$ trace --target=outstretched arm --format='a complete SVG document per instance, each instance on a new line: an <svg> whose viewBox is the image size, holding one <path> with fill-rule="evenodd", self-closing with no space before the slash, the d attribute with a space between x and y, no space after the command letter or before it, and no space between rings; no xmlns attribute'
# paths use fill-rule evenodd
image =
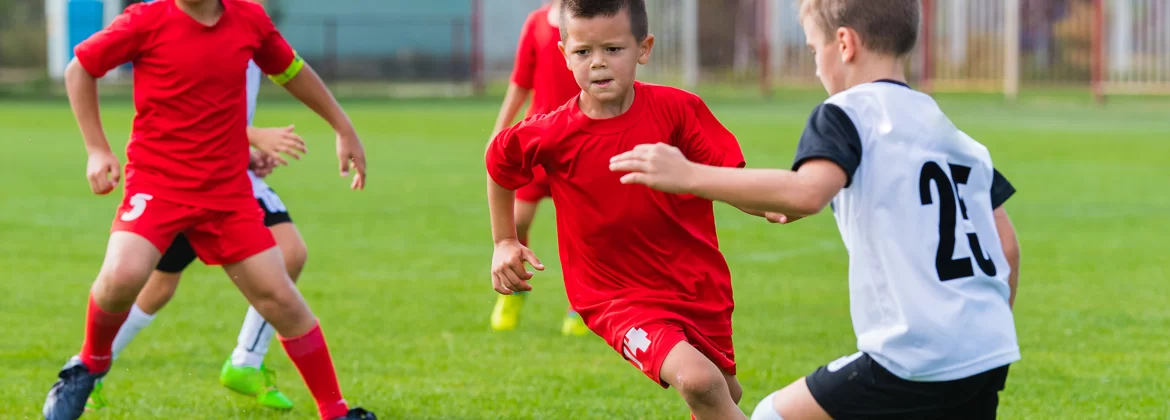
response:
<svg viewBox="0 0 1170 420"><path fill-rule="evenodd" d="M805 217L820 212L847 183L847 177L843 169L833 162L823 159L812 159L802 164L798 171L774 169L746 169L728 168L697 164L687 160L676 147L661 144L639 145L632 150L614 157L611 161L610 170L627 173L620 180L626 184L642 184L662 191L693 194L715 201L722 201L737 207L785 215L789 218Z"/></svg>
<svg viewBox="0 0 1170 420"><path fill-rule="evenodd" d="M283 74L271 77L295 97L328 122L337 134L337 150L341 176L348 177L351 166L357 173L350 188L357 189L364 189L366 174L366 161L363 146L350 119L316 72L298 57L293 65Z"/></svg>

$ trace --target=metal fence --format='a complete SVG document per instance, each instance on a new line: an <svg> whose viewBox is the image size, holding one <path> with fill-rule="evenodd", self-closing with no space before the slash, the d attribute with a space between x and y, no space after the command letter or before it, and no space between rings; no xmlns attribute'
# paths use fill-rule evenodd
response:
<svg viewBox="0 0 1170 420"><path fill-rule="evenodd" d="M1038 86L1080 87L1096 93L1170 93L1170 0L922 0L923 18L919 45L908 61L909 77L925 90L964 90L1001 91L1009 95ZM529 12L540 5L542 0L432 0L426 14L405 6L415 3L361 3L387 6L359 7L358 0L337 0L329 5L301 11L293 0L269 0L280 29L295 47L334 86L359 86L356 92L394 95L371 85L418 85L418 94L449 94L451 85L459 95L480 93L485 85L506 83L521 25ZM814 66L798 22L796 0L646 0L657 45L650 64L639 74L645 79L694 89L711 86L741 86L766 94L776 88L817 86ZM56 85L46 75L45 0L0 0L0 93L23 87Z"/></svg>

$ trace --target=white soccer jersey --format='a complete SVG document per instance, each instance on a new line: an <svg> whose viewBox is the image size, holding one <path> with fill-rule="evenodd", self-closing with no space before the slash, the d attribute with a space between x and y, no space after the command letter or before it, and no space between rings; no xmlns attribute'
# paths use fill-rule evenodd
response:
<svg viewBox="0 0 1170 420"><path fill-rule="evenodd" d="M827 159L840 165L850 176L847 185L830 203L849 256L849 287L851 315L859 349L903 380L944 381L967 377L1020 360L1007 279L1010 272L992 214L1015 190L993 167L988 149L955 127L931 97L897 82L880 81L857 86L833 96L814 111L798 148L794 169L809 159Z"/></svg>
<svg viewBox="0 0 1170 420"><path fill-rule="evenodd" d="M249 61L249 63L246 74L247 116L248 126L252 126L257 105L258 96L260 87L263 77L261 70L253 61ZM259 199L261 195L269 190L268 185L261 179L255 175L253 171L249 170L247 172L252 183L254 194Z"/></svg>

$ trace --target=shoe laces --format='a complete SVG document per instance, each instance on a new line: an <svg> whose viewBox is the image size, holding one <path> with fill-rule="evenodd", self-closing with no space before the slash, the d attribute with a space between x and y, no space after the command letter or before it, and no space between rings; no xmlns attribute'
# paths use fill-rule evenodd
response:
<svg viewBox="0 0 1170 420"><path fill-rule="evenodd" d="M276 390L276 372L266 366L261 366L260 371L262 373L264 380L264 384L267 390L270 391Z"/></svg>

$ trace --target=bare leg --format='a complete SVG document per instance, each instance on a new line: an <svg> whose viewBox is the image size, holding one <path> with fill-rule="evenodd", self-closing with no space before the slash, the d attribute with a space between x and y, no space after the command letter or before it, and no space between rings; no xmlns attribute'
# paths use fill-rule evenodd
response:
<svg viewBox="0 0 1170 420"><path fill-rule="evenodd" d="M688 343L679 341L664 359L660 372L661 379L677 390L686 402L696 420L721 419L747 419L746 415L739 409L729 386L733 382L738 389L738 383L733 376L726 375L704 355Z"/></svg>

